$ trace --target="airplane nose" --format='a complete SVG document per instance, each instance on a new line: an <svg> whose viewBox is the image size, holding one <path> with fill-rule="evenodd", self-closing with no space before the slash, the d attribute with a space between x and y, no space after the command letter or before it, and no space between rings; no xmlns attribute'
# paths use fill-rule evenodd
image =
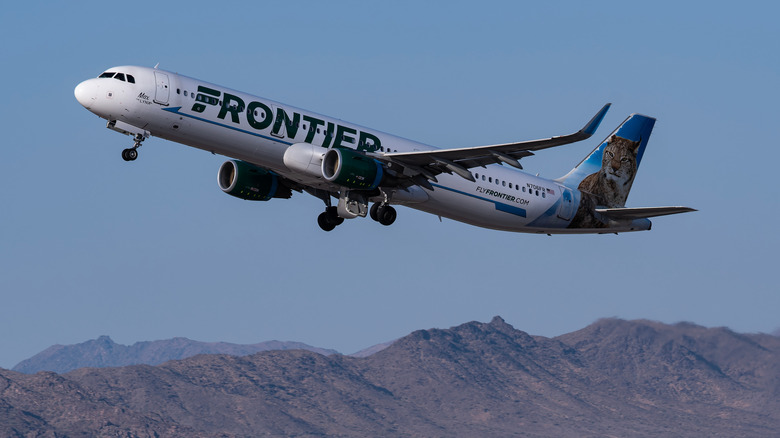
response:
<svg viewBox="0 0 780 438"><path fill-rule="evenodd" d="M92 106L96 99L96 93L94 87L90 84L90 80L79 83L73 92L78 102L83 106L88 109Z"/></svg>

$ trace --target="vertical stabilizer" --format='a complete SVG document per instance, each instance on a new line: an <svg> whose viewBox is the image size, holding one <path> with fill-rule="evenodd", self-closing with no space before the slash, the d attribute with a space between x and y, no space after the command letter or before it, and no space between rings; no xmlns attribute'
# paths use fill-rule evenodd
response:
<svg viewBox="0 0 780 438"><path fill-rule="evenodd" d="M636 114L632 114L612 133L582 161L566 175L556 180L569 188L577 189L586 194L593 195L596 205L611 207L624 207L655 122L654 118Z"/></svg>

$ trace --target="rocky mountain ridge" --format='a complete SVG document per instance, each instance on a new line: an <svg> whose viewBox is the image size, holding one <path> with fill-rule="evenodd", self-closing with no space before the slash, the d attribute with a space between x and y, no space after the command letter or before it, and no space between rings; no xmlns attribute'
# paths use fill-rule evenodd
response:
<svg viewBox="0 0 780 438"><path fill-rule="evenodd" d="M416 331L369 357L326 356L302 350L262 352L247 356L201 355L156 366L140 365L105 369L85 368L61 375L49 372L27 375L0 369L0 436L194 436L201 437L286 436L577 436L774 436L780 431L780 338L770 335L745 335L721 328L710 329L690 324L669 325L648 321L601 320L581 330L554 338L528 335L496 317L490 323L470 322L453 328Z"/></svg>

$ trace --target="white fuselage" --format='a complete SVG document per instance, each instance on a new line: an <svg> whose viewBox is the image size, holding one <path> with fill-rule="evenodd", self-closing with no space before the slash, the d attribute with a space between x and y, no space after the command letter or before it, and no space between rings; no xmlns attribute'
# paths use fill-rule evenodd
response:
<svg viewBox="0 0 780 438"><path fill-rule="evenodd" d="M340 189L323 179L289 169L284 162L285 153L292 144L305 143L324 148L345 147L379 155L386 153L420 151L436 148L351 123L163 70L131 66L110 69L133 77L133 82L111 78L96 78L83 81L75 90L79 103L105 120L122 122L154 136L244 161L272 171L285 178L305 186L335 192ZM580 201L580 193L551 180L541 178L499 165L490 165L483 168L470 169L476 180L472 182L457 175L439 174L432 191L418 186L407 189L388 189L389 202L404 205L436 215L482 227L500 230L539 233L608 233L649 229L649 221L635 221L597 230L567 229Z"/></svg>

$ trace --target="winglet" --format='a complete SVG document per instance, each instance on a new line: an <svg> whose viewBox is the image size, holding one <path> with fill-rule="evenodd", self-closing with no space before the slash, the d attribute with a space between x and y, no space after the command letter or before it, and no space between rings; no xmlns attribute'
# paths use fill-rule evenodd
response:
<svg viewBox="0 0 780 438"><path fill-rule="evenodd" d="M593 135L599 126L609 109L612 103L607 103L582 129L581 131L589 137Z"/></svg>

